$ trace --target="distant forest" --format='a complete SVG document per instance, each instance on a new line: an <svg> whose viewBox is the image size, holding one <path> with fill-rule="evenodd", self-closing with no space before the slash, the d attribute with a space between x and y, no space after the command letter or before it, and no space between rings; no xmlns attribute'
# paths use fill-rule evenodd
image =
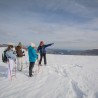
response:
<svg viewBox="0 0 98 98"><path fill-rule="evenodd" d="M71 50L57 49L47 49L47 53L52 54L56 54L69 55L98 55L98 49L86 50Z"/></svg>
<svg viewBox="0 0 98 98"><path fill-rule="evenodd" d="M58 49L49 49L48 47L47 52L49 54L56 54L69 55L90 55L97 56L98 54L98 49L86 50L72 50ZM0 47L7 47L9 45L6 44L2 44L4 45L0 45ZM26 45L26 47L27 47L27 46Z"/></svg>

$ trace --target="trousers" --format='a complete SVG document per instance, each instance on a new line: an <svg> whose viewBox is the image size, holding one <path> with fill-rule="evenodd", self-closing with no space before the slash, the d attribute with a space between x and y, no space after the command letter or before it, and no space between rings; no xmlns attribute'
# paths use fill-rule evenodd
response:
<svg viewBox="0 0 98 98"><path fill-rule="evenodd" d="M46 53L41 53L40 56L39 64L41 64L42 60L43 57L44 59L44 64L46 65L47 64L46 57Z"/></svg>
<svg viewBox="0 0 98 98"><path fill-rule="evenodd" d="M32 70L34 67L35 62L30 62L29 67L29 76L32 76Z"/></svg>
<svg viewBox="0 0 98 98"><path fill-rule="evenodd" d="M15 63L14 60L10 59L9 59L7 63L8 63L8 72L7 75L9 80L12 76L12 72L14 67L15 67Z"/></svg>
<svg viewBox="0 0 98 98"><path fill-rule="evenodd" d="M20 71L22 71L23 67L23 64L22 57L17 57L17 69Z"/></svg>

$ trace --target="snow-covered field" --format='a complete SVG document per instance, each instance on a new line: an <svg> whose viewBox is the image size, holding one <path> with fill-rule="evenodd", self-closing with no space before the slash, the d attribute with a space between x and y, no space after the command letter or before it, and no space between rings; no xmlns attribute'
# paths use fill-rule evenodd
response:
<svg viewBox="0 0 98 98"><path fill-rule="evenodd" d="M24 67L22 72L17 71L17 78L13 77L12 81L7 79L6 74L7 69L7 65L6 64L2 62L1 57L2 52L4 49L5 48L0 48L0 98L98 98L98 56L83 56L65 55L59 55L47 54L47 59L48 63L47 66L42 66L40 69L39 73L36 72L37 68L37 62L36 62L34 70L35 72L33 77L28 77L28 57L26 52L26 56L24 58Z"/></svg>

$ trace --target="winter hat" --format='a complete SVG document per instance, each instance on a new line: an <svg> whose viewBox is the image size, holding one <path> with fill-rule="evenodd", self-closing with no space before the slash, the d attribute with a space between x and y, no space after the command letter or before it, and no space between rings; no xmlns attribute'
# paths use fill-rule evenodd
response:
<svg viewBox="0 0 98 98"><path fill-rule="evenodd" d="M41 40L40 45L44 45L44 42L42 41Z"/></svg>
<svg viewBox="0 0 98 98"><path fill-rule="evenodd" d="M31 43L31 47L35 47L36 46L32 41Z"/></svg>
<svg viewBox="0 0 98 98"><path fill-rule="evenodd" d="M22 43L20 41L18 45L18 46L22 47Z"/></svg>

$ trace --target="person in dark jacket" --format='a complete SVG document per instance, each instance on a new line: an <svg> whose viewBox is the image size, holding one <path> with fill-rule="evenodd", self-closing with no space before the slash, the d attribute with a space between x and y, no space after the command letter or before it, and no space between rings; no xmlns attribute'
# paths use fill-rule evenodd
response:
<svg viewBox="0 0 98 98"><path fill-rule="evenodd" d="M48 47L54 44L55 43L47 44L45 45L43 41L41 41L38 47L37 52L40 52L40 56L39 65L41 65L42 59L43 57L44 59L44 64L46 65L47 64L46 55L46 47Z"/></svg>
<svg viewBox="0 0 98 98"><path fill-rule="evenodd" d="M28 52L30 65L29 63L29 76L32 77L32 70L36 61L36 60L38 57L37 53L35 49L35 44L31 42L31 46L28 47Z"/></svg>

